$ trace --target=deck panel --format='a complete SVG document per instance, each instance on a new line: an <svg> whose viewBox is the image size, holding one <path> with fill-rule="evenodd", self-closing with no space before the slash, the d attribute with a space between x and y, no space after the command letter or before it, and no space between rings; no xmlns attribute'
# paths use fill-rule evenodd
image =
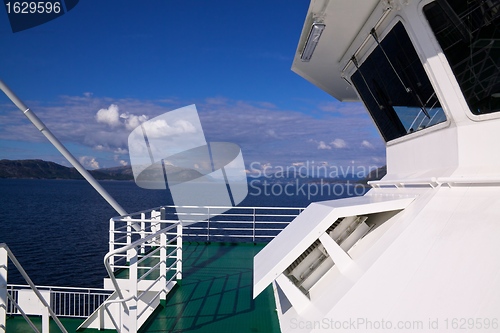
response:
<svg viewBox="0 0 500 333"><path fill-rule="evenodd" d="M240 243L213 243L209 244L192 242L183 244L183 263L184 269L182 281L161 305L155 314L155 318L146 324L140 332L148 333L157 332L201 332L205 333L264 332L279 332L279 326L271 286L255 299L252 299L252 284L253 256L263 248L264 244ZM28 332L32 330L21 316L16 316L7 319L7 333ZM75 319L63 318L62 322L69 332L74 332L83 319ZM58 328L51 321L51 332L59 332ZM86 328L83 332L104 332ZM35 318L35 322L41 326L41 320Z"/></svg>

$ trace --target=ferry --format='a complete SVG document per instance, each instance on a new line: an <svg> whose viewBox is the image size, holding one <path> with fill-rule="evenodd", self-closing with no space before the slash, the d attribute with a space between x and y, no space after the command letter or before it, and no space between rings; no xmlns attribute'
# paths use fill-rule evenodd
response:
<svg viewBox="0 0 500 333"><path fill-rule="evenodd" d="M331 332L335 331L492 332L500 331L500 157L495 146L500 139L500 0L311 0L291 70L340 101L362 101L386 144L387 174L382 180L369 182L371 189L363 196L313 203L304 209L281 211L277 209L237 208L224 215L210 216L210 207L183 208L183 216L176 213L175 207L162 207L111 218L109 250L103 261L109 273L102 290L78 290L34 285L6 245L0 246L0 332L48 331L189 332ZM9 286L6 271L7 263L18 268L27 281L27 286ZM2 83L2 89L46 136L48 131ZM235 245L220 241L229 237L248 242ZM269 227L279 221L285 228ZM198 222L199 215L211 218ZM233 228L236 221L242 228Z"/></svg>

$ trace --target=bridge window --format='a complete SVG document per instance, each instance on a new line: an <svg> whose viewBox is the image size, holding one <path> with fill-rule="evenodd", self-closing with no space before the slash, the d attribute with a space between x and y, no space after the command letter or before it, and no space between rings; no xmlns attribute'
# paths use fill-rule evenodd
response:
<svg viewBox="0 0 500 333"><path fill-rule="evenodd" d="M423 10L426 17L449 63L472 113L478 115L491 113L500 111L500 0L438 0L425 6Z"/></svg>
<svg viewBox="0 0 500 333"><path fill-rule="evenodd" d="M379 41L376 33L372 31L372 35L376 39L378 46L360 66L355 58L352 58L358 70L350 77L386 142L427 128L446 121L446 116L407 33L400 21L394 27L383 40Z"/></svg>

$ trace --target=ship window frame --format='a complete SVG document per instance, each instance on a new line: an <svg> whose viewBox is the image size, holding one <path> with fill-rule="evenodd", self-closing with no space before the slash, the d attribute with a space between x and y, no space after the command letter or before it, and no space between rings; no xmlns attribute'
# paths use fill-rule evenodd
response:
<svg viewBox="0 0 500 333"><path fill-rule="evenodd" d="M344 73L345 77L349 77L349 81L352 85L358 95L359 99L363 102L379 132L388 146L439 130L448 127L451 122L451 117L449 113L445 102L442 98L440 90L435 85L435 81L429 73L429 70L422 59L420 47L415 38L411 29L411 25L406 22L403 17L396 15L385 27L379 37L379 41L383 43L388 34L392 32L396 25L400 24L408 37L419 64L422 66L423 73L429 85L428 87L432 89L435 97L439 102L444 120L422 129L410 132L409 130L404 134L394 137L388 137L384 134L383 130L379 125L376 118L368 106L365 100L353 81L353 76L360 71L353 65L348 73ZM360 68L379 47L374 39L370 35L370 40L364 47L366 51L363 54L358 60Z"/></svg>
<svg viewBox="0 0 500 333"><path fill-rule="evenodd" d="M428 28L430 34L434 40L433 44L437 52L441 53L443 57L443 65L445 65L450 74L450 79L453 80L457 88L457 96L466 111L465 113L468 118L474 121L481 121L495 119L500 118L500 109L496 110L492 112L484 113L474 113L472 110L468 100L462 91L462 85L455 76L455 72L452 67L452 64L448 60L448 58L442 48L440 42L435 34L433 29L424 11L424 8L432 3L436 3L436 0L425 0L421 1L418 7L423 22Z"/></svg>

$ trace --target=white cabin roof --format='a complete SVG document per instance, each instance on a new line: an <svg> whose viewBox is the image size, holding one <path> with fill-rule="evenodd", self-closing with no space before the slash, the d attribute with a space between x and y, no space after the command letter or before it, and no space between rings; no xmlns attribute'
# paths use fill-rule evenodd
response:
<svg viewBox="0 0 500 333"><path fill-rule="evenodd" d="M377 6L380 0L313 0L310 5L292 66L293 71L331 95L341 101L358 100L357 94L346 81L342 78L340 74L345 64L344 57L358 34L362 29ZM302 61L300 57L309 33L312 23L321 19L326 25L310 61L306 62Z"/></svg>

